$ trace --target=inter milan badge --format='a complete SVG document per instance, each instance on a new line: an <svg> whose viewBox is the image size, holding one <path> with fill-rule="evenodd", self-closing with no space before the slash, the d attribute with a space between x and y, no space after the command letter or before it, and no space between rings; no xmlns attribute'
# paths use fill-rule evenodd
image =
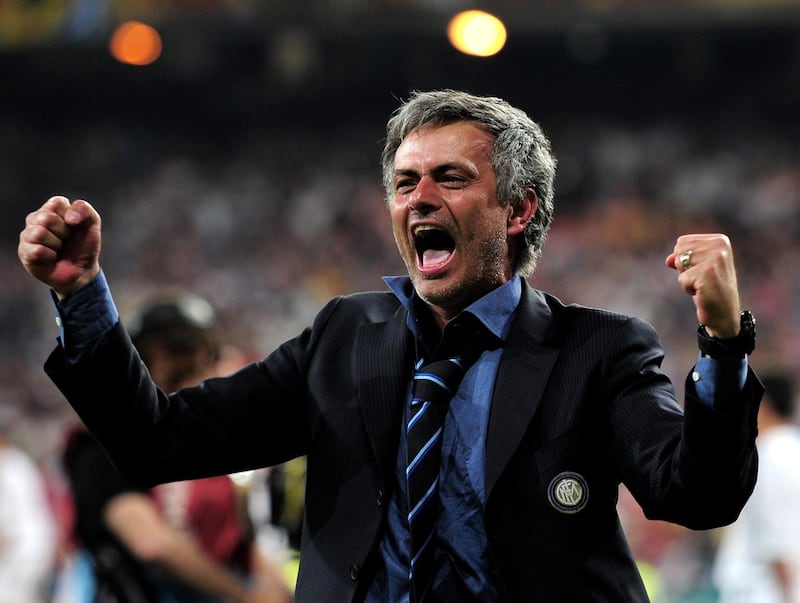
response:
<svg viewBox="0 0 800 603"><path fill-rule="evenodd" d="M563 513L570 514L576 513L582 510L587 504L589 494L587 481L580 475L573 472L564 472L559 474L550 482L548 490L548 498L551 505L557 510Z"/></svg>

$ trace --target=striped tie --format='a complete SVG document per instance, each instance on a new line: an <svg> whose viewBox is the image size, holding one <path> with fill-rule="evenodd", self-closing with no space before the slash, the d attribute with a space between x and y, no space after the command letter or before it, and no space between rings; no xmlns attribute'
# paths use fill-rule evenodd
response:
<svg viewBox="0 0 800 603"><path fill-rule="evenodd" d="M433 544L439 503L438 486L441 461L441 436L448 405L469 366L479 354L479 348L472 344L469 353L448 355L443 359L424 364L424 360L418 360L413 380L412 410L407 429L407 463L406 472L408 496L408 518L411 537L411 560L409 577L411 584L411 602L417 603L421 601L433 576Z"/></svg>

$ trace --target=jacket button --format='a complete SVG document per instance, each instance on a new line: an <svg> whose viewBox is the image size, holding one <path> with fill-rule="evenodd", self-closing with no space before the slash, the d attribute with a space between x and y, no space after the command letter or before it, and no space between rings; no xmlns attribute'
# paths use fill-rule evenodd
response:
<svg viewBox="0 0 800 603"><path fill-rule="evenodd" d="M380 507L383 505L384 497L384 493L382 489L379 489L377 493L376 502L378 507Z"/></svg>
<svg viewBox="0 0 800 603"><path fill-rule="evenodd" d="M358 580L360 568L357 564L353 564L350 568L350 578L353 582L354 581Z"/></svg>

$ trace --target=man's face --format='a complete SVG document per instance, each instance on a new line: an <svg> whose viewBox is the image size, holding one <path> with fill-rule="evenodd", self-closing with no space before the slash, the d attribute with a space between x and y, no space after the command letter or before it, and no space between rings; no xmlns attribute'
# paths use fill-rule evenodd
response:
<svg viewBox="0 0 800 603"><path fill-rule="evenodd" d="M393 195L390 208L394 238L417 293L432 307L441 325L478 298L505 282L513 275L509 237L521 232L512 218L513 209L501 206L496 196L495 173L490 161L494 138L472 122L457 122L440 127L425 127L409 135L398 148L394 160Z"/></svg>

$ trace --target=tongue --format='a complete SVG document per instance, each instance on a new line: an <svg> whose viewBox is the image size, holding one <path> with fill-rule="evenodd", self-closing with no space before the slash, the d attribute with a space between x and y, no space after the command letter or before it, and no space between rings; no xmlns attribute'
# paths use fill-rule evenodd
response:
<svg viewBox="0 0 800 603"><path fill-rule="evenodd" d="M437 265L445 262L452 252L446 249L435 249L429 248L424 251L422 255L423 265Z"/></svg>

